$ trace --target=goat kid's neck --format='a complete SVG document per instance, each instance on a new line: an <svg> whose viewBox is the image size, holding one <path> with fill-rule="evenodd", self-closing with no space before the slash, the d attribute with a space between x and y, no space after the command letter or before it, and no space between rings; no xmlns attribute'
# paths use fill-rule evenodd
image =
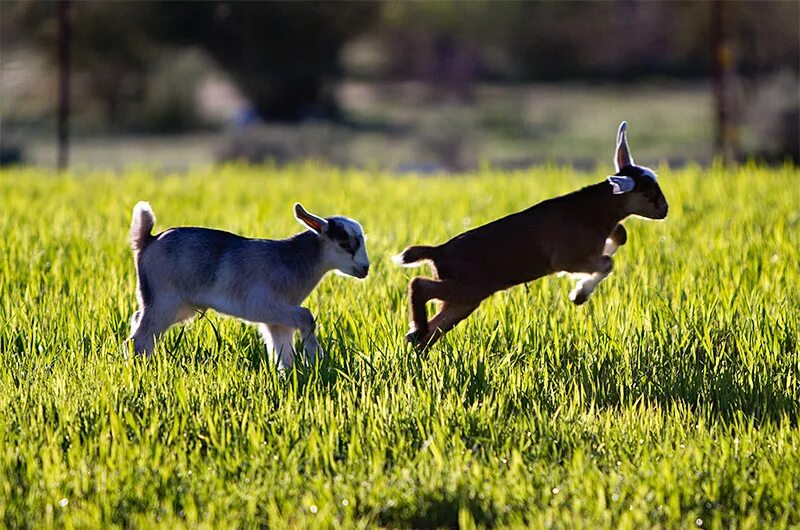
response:
<svg viewBox="0 0 800 530"><path fill-rule="evenodd" d="M630 215L625 195L615 195L612 190L611 186L605 180L596 184L588 186L578 191L587 202L586 207L582 209L589 223L600 226L609 233L622 221Z"/></svg>
<svg viewBox="0 0 800 530"><path fill-rule="evenodd" d="M288 239L291 250L287 255L293 256L292 268L297 272L299 282L303 284L309 292L319 283L324 275L331 271L336 270L336 264L330 261L325 252L323 239L311 230L298 234Z"/></svg>
<svg viewBox="0 0 800 530"><path fill-rule="evenodd" d="M294 280L303 291L311 291L328 271L333 269L324 262L322 243L319 237L313 231L306 231L284 240L287 246L286 251L283 255L289 271L293 271Z"/></svg>

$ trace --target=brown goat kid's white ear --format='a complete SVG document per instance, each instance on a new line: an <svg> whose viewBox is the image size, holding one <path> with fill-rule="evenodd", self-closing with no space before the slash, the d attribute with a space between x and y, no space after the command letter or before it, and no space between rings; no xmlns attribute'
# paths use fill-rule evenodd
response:
<svg viewBox="0 0 800 530"><path fill-rule="evenodd" d="M623 168L629 165L634 165L634 161L629 149L626 137L627 124L624 120L620 125L618 130L616 144L616 149L614 161L616 172L618 172Z"/></svg>
<svg viewBox="0 0 800 530"><path fill-rule="evenodd" d="M633 190L635 186L635 182L632 178L625 176L609 176L607 180L612 187L613 194L617 195L627 193Z"/></svg>
<svg viewBox="0 0 800 530"><path fill-rule="evenodd" d="M326 220L310 213L304 209L304 207L299 203L295 203L294 210L295 218L304 226L319 234L325 233L328 224Z"/></svg>

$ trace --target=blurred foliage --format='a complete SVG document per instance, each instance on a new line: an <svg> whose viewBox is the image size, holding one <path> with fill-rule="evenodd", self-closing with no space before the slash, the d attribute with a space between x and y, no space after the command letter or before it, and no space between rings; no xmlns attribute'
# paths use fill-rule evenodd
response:
<svg viewBox="0 0 800 530"><path fill-rule="evenodd" d="M377 12L377 5L372 3L343 3L313 1L309 2L176 2L163 4L161 15L166 22L166 32L158 37L174 44L200 44L232 78L251 101L261 116L269 119L292 120L311 117L336 117L337 109L330 86L326 82L338 75L338 54L344 43L355 36L372 21Z"/></svg>
<svg viewBox="0 0 800 530"><path fill-rule="evenodd" d="M80 2L72 5L72 62L77 73L87 73L84 85L103 105L108 123L115 124L121 121L125 105L143 95L146 74L150 63L158 50L158 44L152 40L152 27L159 22L157 4L151 3L114 2ZM3 49L18 42L39 47L55 64L57 56L58 28L56 2L43 2L21 1L17 2L2 2L2 15L0 22Z"/></svg>
<svg viewBox="0 0 800 530"><path fill-rule="evenodd" d="M75 69L89 73L86 80L90 88L105 104L108 120L113 124L121 120L121 103L144 97L147 73L157 68L160 55L171 48L189 45L202 47L227 72L264 118L293 120L311 116L335 117L337 109L326 81L336 76L338 52L345 41L354 36L377 15L377 4L368 3L290 2L248 3L230 2L110 2L89 1L71 3L72 43ZM4 46L19 43L40 47L55 59L58 31L55 2L3 1L0 32Z"/></svg>
<svg viewBox="0 0 800 530"><path fill-rule="evenodd" d="M780 163L788 159L800 164L800 77L787 71L782 71L767 78L765 82L744 87L750 94L746 97L749 103L742 111L742 125L747 134L742 139L744 153L769 162Z"/></svg>
<svg viewBox="0 0 800 530"><path fill-rule="evenodd" d="M147 77L147 85L144 97L137 109L137 113L131 117L135 127L141 131L175 132L198 128L204 125L197 111L196 102L195 85L185 80L199 78L209 66L205 56L197 53L174 52L162 56Z"/></svg>
<svg viewBox="0 0 800 530"><path fill-rule="evenodd" d="M629 80L646 76L708 77L711 67L711 2L640 2L623 0L603 2L491 2L484 0L457 2L452 0L411 2L108 2L72 2L73 42L76 68L91 72L90 88L105 101L109 120L118 120L121 101L142 96L146 84L144 77L166 46L201 46L227 72L264 118L293 120L311 117L336 117L338 108L328 81L341 75L339 53L347 43L367 39L376 44L389 61L385 73L396 78L423 78L443 83L468 98L470 82L477 79L533 80L583 78ZM797 35L800 3L776 1L724 2L726 29L733 44L739 73L750 77L786 68L796 70L800 60ZM57 32L56 4L21 0L2 2L2 44L21 42L38 45L54 56Z"/></svg>
<svg viewBox="0 0 800 530"><path fill-rule="evenodd" d="M475 165L474 144L482 140L471 122L472 111L458 108L460 104L481 105L480 82L580 81L611 82L640 87L675 80L707 79L712 69L711 2L618 0L555 2L425 1L407 2L195 2L72 1L71 8L75 106L85 130L108 132L176 132L204 125L195 107L196 86L217 65L253 107L242 110L240 124L257 120L291 122L333 120L346 127L364 118L339 99L336 83L342 78L376 81L420 80L425 87L423 97L402 103L384 127L397 130L424 102L443 112L429 116L414 153L418 160L432 158L458 170ZM800 1L766 1L722 2L725 29L737 72L738 119L745 154L771 160L800 159L798 86ZM56 1L4 0L0 4L0 45L6 50L35 48L55 62L57 51ZM265 156L280 159L297 152L339 159L353 155L331 157L326 142L343 142L338 134L326 132L322 143L315 136L301 145L263 133L238 138L222 156L258 160ZM503 107L479 119L512 139L532 134L516 111ZM35 97L23 91L24 101L4 93L3 118L29 111ZM200 61L181 62L188 49L203 56ZM561 122L550 118L549 130L558 132ZM546 111L549 103L537 98L535 106Z"/></svg>
<svg viewBox="0 0 800 530"><path fill-rule="evenodd" d="M592 78L628 80L643 76L708 77L711 67L710 33L712 2L673 1L669 2L649 1L492 2L488 1L457 2L452 0L384 4L379 30L381 43L393 57L394 74L401 76L413 75L425 70L423 49L437 49L435 42L445 38L452 39L454 47L463 46L476 56L482 76L526 80ZM734 45L740 74L753 75L786 67L797 68L800 58L798 47L798 20L800 16L800 3L780 1L724 2L726 29Z"/></svg>

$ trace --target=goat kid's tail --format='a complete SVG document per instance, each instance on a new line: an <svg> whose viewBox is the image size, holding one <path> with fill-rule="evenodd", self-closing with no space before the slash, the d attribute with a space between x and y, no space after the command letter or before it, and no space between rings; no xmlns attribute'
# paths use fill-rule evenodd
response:
<svg viewBox="0 0 800 530"><path fill-rule="evenodd" d="M150 242L153 238L151 233L155 223L155 216L149 203L141 201L134 206L130 230L130 243L134 253L140 253Z"/></svg>
<svg viewBox="0 0 800 530"><path fill-rule="evenodd" d="M437 247L427 246L411 246L392 258L396 264L407 267L412 267L417 265L422 261L434 259L434 254Z"/></svg>

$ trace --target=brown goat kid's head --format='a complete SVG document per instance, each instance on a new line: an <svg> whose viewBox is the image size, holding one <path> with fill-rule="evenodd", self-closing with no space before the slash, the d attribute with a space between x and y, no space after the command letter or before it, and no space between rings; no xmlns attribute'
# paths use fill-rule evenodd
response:
<svg viewBox="0 0 800 530"><path fill-rule="evenodd" d="M623 195L625 200L625 209L629 215L635 215L650 219L664 219L668 212L668 205L659 185L654 171L649 168L635 164L628 145L626 137L627 123L623 121L620 125L617 136L614 162L616 171L615 175L609 176L608 180L615 195Z"/></svg>

